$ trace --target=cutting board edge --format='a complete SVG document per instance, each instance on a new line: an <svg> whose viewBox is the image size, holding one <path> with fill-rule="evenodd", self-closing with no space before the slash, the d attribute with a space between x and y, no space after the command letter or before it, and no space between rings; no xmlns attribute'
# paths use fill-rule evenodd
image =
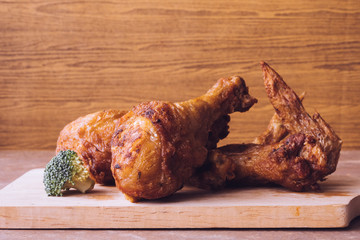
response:
<svg viewBox="0 0 360 240"><path fill-rule="evenodd" d="M349 225L352 220L359 216L360 216L360 195L355 197L348 203L346 211L347 211L347 219L348 225L344 227L347 227Z"/></svg>
<svg viewBox="0 0 360 240"><path fill-rule="evenodd" d="M68 206L22 205L24 206L0 204L0 229L7 229L82 229L96 228L101 229L137 229L141 228L148 229L162 229L176 228L180 229L211 228L342 228L347 227L354 218L360 215L360 195L353 195L348 201L335 204L293 205L276 205L272 206L264 205L208 205L204 206L192 205L169 205L165 204L120 206L80 206L75 204ZM21 183L20 179L24 177L34 177L30 174L42 171L42 168L30 170L1 190L1 195L13 186ZM70 217L59 218L53 216L64 216Z"/></svg>
<svg viewBox="0 0 360 240"><path fill-rule="evenodd" d="M175 229L216 228L343 228L348 226L351 221L355 216L351 212L355 205L342 205L332 206L331 205L323 207L320 212L318 206L281 206L275 207L270 210L267 206L259 206L255 207L251 206L235 206L211 208L205 207L192 207L185 210L180 207L175 207L171 206L165 207L137 207L133 208L125 207L75 207L0 207L0 224L1 228L32 229L38 228L51 229L69 229L67 228L84 229L94 228L101 229L167 229L171 228ZM64 218L55 218L52 216L59 216L60 211ZM74 210L78 214L72 214Z"/></svg>

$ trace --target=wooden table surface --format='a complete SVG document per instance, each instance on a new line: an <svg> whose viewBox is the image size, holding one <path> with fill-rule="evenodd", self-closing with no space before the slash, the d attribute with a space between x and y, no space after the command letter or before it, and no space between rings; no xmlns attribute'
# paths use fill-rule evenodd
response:
<svg viewBox="0 0 360 240"><path fill-rule="evenodd" d="M340 229L205 229L159 230L97 230L91 229L73 230L0 230L0 239L32 239L36 238L45 239L52 239L60 236L64 239L68 239L103 238L109 239L125 237L129 239L211 239L284 239L299 239L354 239L360 235L360 216L352 221L348 228ZM10 150L6 151L0 151L0 163L1 167L0 182L0 188L2 188L29 170L35 168L44 167L49 160L53 156L53 151L17 151ZM360 165L360 151L343 151L340 160L336 173L356 175L360 177L359 167Z"/></svg>

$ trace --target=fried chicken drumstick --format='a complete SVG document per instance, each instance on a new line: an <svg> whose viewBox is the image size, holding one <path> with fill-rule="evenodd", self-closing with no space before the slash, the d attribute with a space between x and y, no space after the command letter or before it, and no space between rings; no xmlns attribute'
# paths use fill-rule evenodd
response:
<svg viewBox="0 0 360 240"><path fill-rule="evenodd" d="M209 149L215 148L218 141L228 135L228 128L229 114L235 111L243 112L248 110L257 100L249 95L244 80L239 77L222 78L203 96L188 101L176 103L156 101L143 103L135 107L121 118L114 134L111 146L112 156L111 168L117 186L127 197L131 201L136 201L142 199L155 199L171 195L181 188L194 171L205 162Z"/></svg>
<svg viewBox="0 0 360 240"><path fill-rule="evenodd" d="M57 143L56 153L67 150L74 150L88 170L92 179L97 183L107 185L114 185L114 179L111 170L111 148L110 144L112 136L114 132L116 121L120 119L127 111L113 110L107 110L105 111L101 111L83 116L68 124L64 128L60 133Z"/></svg>
<svg viewBox="0 0 360 240"><path fill-rule="evenodd" d="M276 112L267 129L261 136L256 139L254 144L247 144L229 145L209 152L208 159L202 168L191 178L190 183L199 187L210 189L218 189L228 185L258 184L274 183L294 191L318 190L318 182L324 180L326 176L335 171L339 157L342 142L329 125L316 112L312 118L305 110L298 96L268 64L262 63L265 86L268 97Z"/></svg>

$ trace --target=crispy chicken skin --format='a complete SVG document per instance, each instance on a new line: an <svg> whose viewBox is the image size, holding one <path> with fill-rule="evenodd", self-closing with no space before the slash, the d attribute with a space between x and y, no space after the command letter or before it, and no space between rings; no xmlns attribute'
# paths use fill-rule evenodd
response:
<svg viewBox="0 0 360 240"><path fill-rule="evenodd" d="M253 143L258 144L266 144L277 143L289 134L289 132L284 125L282 120L280 118L277 113L274 113L274 114L269 123L266 130L253 141ZM299 97L300 101L303 101L305 95L304 91Z"/></svg>
<svg viewBox="0 0 360 240"><path fill-rule="evenodd" d="M189 182L199 187L209 189L218 189L228 185L234 185L274 183L294 191L318 190L318 182L324 180L326 176L335 171L338 162L342 141L325 121L316 112L313 117L308 115L297 95L269 65L262 63L266 91L276 113L271 120L267 130L262 135L256 139L254 144L246 144L230 145L210 151L206 164L195 173Z"/></svg>
<svg viewBox="0 0 360 240"><path fill-rule="evenodd" d="M131 201L137 201L141 199L155 199L171 195L181 188L197 167L201 166L206 159L209 149L216 147L216 142L228 135L228 128L229 114L235 111L243 112L248 110L257 100L248 94L248 89L243 79L239 77L222 78L203 96L188 101L176 103L156 101L141 103L121 118L113 137L111 145L112 159L111 169L117 186L127 197Z"/></svg>
<svg viewBox="0 0 360 240"><path fill-rule="evenodd" d="M67 150L69 149L75 151L88 169L91 177L96 183L107 185L114 185L114 179L112 176L110 165L111 165L111 150L110 143L115 127L115 122L125 115L126 111L112 110L107 110L105 111L101 111L84 116L79 118L65 126L63 130L61 131L57 141L56 153L62 150Z"/></svg>

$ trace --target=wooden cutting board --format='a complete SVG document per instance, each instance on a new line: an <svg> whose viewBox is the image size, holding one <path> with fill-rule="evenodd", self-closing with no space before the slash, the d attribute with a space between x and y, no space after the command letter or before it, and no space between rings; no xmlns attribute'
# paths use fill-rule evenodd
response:
<svg viewBox="0 0 360 240"><path fill-rule="evenodd" d="M183 189L172 196L161 200L130 203L124 197L115 187L108 187L96 185L94 190L88 194L82 194L72 190L63 197L47 197L42 183L43 169L33 169L22 176L4 188L0 192L0 228L287 228L291 227L302 228L333 228L346 227L352 219L360 214L360 180L351 175L334 175L322 184L323 191L319 193L294 193L281 188L246 188L226 190L214 193L188 187Z"/></svg>

